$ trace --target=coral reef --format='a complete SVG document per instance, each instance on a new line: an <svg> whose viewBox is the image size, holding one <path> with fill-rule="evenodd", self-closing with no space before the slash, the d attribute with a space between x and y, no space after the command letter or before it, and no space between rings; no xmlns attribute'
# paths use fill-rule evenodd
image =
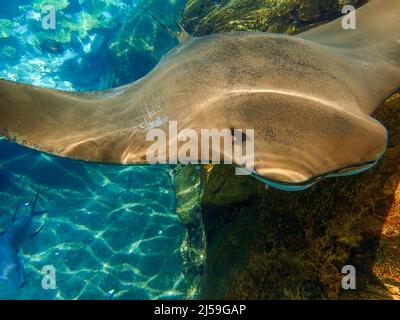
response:
<svg viewBox="0 0 400 320"><path fill-rule="evenodd" d="M390 145L382 161L373 169L360 175L326 180L304 192L292 193L269 189L251 177L234 175L234 168L230 166L216 166L209 172L201 202L202 218L206 237L205 266L200 281L200 298L213 299L400 299L400 227L399 223L400 171L399 163L400 155L400 97L398 93L384 103L373 115L390 130ZM292 33L300 32L338 16L344 1L288 1L210 1L188 0L182 20L187 30L196 35L233 30L253 30ZM357 290L346 291L341 289L342 267L349 264L355 266L357 271ZM366 1L350 1L357 6Z"/></svg>

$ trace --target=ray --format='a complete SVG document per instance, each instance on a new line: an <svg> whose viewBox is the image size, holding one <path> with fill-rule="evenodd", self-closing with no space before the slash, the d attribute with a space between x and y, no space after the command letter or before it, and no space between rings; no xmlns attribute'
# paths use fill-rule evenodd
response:
<svg viewBox="0 0 400 320"><path fill-rule="evenodd" d="M46 89L0 80L0 133L15 142L43 152L84 161L118 164L146 164L148 151L154 143L148 139L149 130L158 129L168 132L171 121L176 122L179 132L190 129L200 135L202 129L254 130L254 166L251 173L266 184L285 190L302 190L327 177L359 173L376 164L386 151L388 136L386 128L370 116L374 110L400 86L400 23L399 18L400 2L396 0L373 0L357 11L359 24L358 30L343 30L339 20L296 36L251 32L236 32L189 38L174 49L145 77L127 86L106 91L75 93ZM180 149L185 141L176 141L176 137L167 136L165 143L166 162L174 162L170 150L176 145ZM237 158L228 156L222 142L219 146L222 161L242 166ZM214 145L207 150L191 155L192 162L206 163L204 156L213 152Z"/></svg>

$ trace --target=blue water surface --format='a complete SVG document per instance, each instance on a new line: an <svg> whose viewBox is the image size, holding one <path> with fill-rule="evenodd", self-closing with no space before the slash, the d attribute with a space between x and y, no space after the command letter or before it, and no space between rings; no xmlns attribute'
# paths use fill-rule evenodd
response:
<svg viewBox="0 0 400 320"><path fill-rule="evenodd" d="M40 189L39 206L50 211L47 215L35 219L36 226L45 225L40 234L25 245L21 253L25 261L26 285L20 289L10 288L7 283L0 283L0 299L174 299L183 298L185 287L179 250L183 238L184 230L175 213L175 197L173 184L167 166L113 166L83 163L51 156L25 148L0 138L0 231L6 228L17 205L25 204L19 214L29 214L29 204ZM118 0L14 0L0 2L0 78L59 89L82 91L109 88L132 82L149 72L164 54L176 45L176 41L145 14L140 8L146 6L168 24L178 19L184 1L146 0L122 1ZM57 26L55 30L44 30L41 23L44 15L42 8L47 5L57 6ZM42 285L44 266L53 266L56 271L56 290L44 290Z"/></svg>

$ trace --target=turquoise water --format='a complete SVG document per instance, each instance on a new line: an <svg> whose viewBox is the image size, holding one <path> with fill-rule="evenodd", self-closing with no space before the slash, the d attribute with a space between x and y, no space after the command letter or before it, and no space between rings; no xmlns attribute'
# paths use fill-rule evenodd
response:
<svg viewBox="0 0 400 320"><path fill-rule="evenodd" d="M185 283L182 273L182 262L179 249L185 232L175 213L176 202L173 182L167 166L149 166L129 167L88 164L54 157L29 150L2 139L0 143L0 231L6 228L17 205L24 204L18 215L27 214L36 191L40 189L39 207L50 211L47 215L35 218L35 226L45 228L23 247L26 282L21 289L12 288L5 282L0 283L0 299L176 299L184 297ZM184 1L162 0L149 1L85 0L14 0L0 2L0 78L66 90L92 90L113 87L134 81L150 71L163 55L176 45L175 39L155 24L140 8L144 5L167 22L177 20ZM49 4L57 7L57 30L42 30L42 7ZM42 289L43 266L53 266L56 271L56 290Z"/></svg>

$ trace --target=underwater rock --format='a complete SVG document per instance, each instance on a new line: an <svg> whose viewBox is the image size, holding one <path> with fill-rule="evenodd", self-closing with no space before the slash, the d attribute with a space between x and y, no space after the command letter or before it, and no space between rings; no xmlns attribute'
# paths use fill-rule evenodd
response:
<svg viewBox="0 0 400 320"><path fill-rule="evenodd" d="M210 299L400 299L400 164L400 93L384 103L373 115L388 128L390 133L389 147L384 157L376 167L369 171L357 176L328 179L306 191L290 193L268 188L251 177L234 175L234 167L220 165L209 168L201 204L202 218L206 239L205 266L200 282L200 298ZM362 5L367 1L321 1L317 0L251 1L215 1L188 0L182 18L182 23L189 32L196 35L235 30L247 30L292 33L297 33L338 17L344 4ZM341 289L342 269L346 265L354 265L357 271L357 290L346 291Z"/></svg>
<svg viewBox="0 0 400 320"><path fill-rule="evenodd" d="M284 0L280 1L272 0L268 1L262 0L227 0L223 1L201 0L188 0L182 18L182 23L188 32L197 36L218 32L233 31L254 30L281 33L297 33L308 29L325 21L329 21L340 16L344 5L353 5L357 7L368 2L365 0L352 0L348 1L338 0L327 1L313 0Z"/></svg>
<svg viewBox="0 0 400 320"><path fill-rule="evenodd" d="M199 285L205 262L205 237L202 218L201 204L200 205L204 190L204 183L207 175L202 166L190 165L179 165L175 168L174 177L175 191L177 200L176 211L180 220L185 227L186 231L185 237L180 249L183 260L183 266L185 278L188 284L186 295L186 299L196 299L199 295Z"/></svg>

